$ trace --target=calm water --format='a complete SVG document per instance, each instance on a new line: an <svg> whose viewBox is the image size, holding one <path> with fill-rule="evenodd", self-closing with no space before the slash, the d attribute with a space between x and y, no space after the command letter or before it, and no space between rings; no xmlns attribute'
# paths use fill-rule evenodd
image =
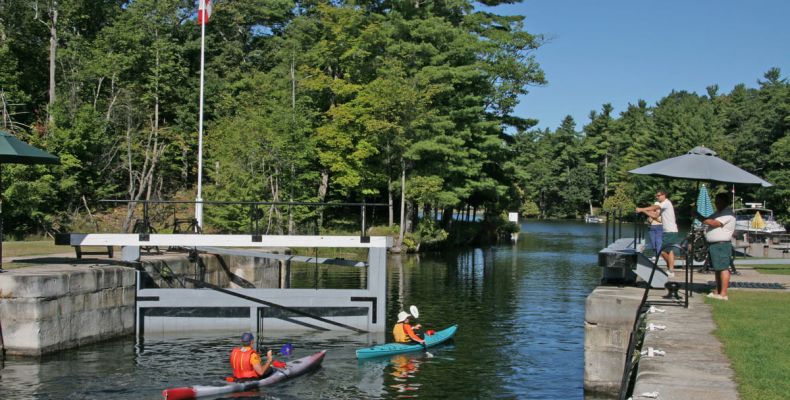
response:
<svg viewBox="0 0 790 400"><path fill-rule="evenodd" d="M344 333L303 333L264 338L274 347L287 341L294 344L296 357L321 349L329 349L323 368L308 376L274 387L231 397L262 399L298 399L307 398L340 399L417 397L424 398L492 398L583 399L583 342L584 300L600 279L601 271L596 265L596 255L603 243L604 225L526 222L517 244L464 251L454 254L434 254L389 259L387 320L392 321L402 306L418 305L423 326L438 330L456 322L460 326L453 343L430 350L434 357L418 354L358 363L353 350L369 345L369 336ZM133 337L121 339L64 352L38 360L7 360L0 374L0 399L32 398L49 398L160 399L162 388L215 383L228 374L227 358L239 332L164 337L147 337L143 347L136 347Z"/></svg>

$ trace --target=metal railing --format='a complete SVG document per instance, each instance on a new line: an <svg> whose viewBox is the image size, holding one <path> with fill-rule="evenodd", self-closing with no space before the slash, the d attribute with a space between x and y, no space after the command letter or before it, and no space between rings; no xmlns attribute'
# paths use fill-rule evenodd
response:
<svg viewBox="0 0 790 400"><path fill-rule="evenodd" d="M620 209L614 209L609 211L604 212L605 217L605 240L604 247L607 247L610 243L610 220L611 222L611 234L612 242L623 237L622 236L623 222L631 217L632 217L634 225L634 241L633 248L637 249L637 243L642 240L644 233L643 228L640 224L636 223L637 218L635 217L639 214L633 214L629 212L625 212Z"/></svg>
<svg viewBox="0 0 790 400"><path fill-rule="evenodd" d="M360 235L363 239L367 237L366 233L368 210L378 207L388 207L387 203L336 203L314 202L269 202L247 201L201 201L202 204L212 206L237 206L248 207L249 229L252 235L262 235L260 222L264 217L263 207L286 207L290 222L294 207L298 206L322 208L329 207L358 207L360 214L359 220L360 228ZM182 232L202 233L203 229L199 226L194 218L178 218L176 206L180 204L185 205L194 205L197 201L159 200L136 200L114 199L102 199L101 203L129 204L133 206L142 204L142 219L135 222L132 227L134 232L144 234L156 233L151 222L151 208L156 205L172 205L173 231L181 231L180 225L187 224L187 229ZM320 235L321 223L315 223L315 228L313 234Z"/></svg>
<svg viewBox="0 0 790 400"><path fill-rule="evenodd" d="M663 245L660 250L656 252L653 263L650 275L641 300L636 312L635 319L629 339L618 399L625 400L630 391L632 391L633 374L637 365L641 355L638 351L637 346L640 340L640 334L643 333L640 328L648 312L649 308L654 302L648 302L648 297L652 286L651 283L658 267L658 261L661 253L668 249L672 250L677 249L685 255L686 263L685 307L688 308L689 288L689 273L693 265L686 246L675 244Z"/></svg>

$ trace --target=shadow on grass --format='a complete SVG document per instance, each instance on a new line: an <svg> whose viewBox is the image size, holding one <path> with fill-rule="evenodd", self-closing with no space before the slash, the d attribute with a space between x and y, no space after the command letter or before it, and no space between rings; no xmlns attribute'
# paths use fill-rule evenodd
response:
<svg viewBox="0 0 790 400"><path fill-rule="evenodd" d="M19 260L2 264L3 268L7 270L16 269L46 265L87 265L124 266L129 264L122 261L104 258L84 258L80 259L64 257L40 257L38 258L27 258L23 260Z"/></svg>

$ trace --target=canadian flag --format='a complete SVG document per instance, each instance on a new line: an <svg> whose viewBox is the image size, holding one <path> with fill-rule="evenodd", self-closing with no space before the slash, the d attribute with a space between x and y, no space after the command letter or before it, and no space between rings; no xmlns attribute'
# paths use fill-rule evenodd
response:
<svg viewBox="0 0 790 400"><path fill-rule="evenodd" d="M212 11L212 0L199 0L198 20L198 24L203 24L207 23L211 15Z"/></svg>

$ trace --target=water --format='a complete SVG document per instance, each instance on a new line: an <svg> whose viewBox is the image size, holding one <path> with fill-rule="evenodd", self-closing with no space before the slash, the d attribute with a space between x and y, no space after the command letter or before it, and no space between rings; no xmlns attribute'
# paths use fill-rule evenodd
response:
<svg viewBox="0 0 790 400"><path fill-rule="evenodd" d="M517 244L463 251L453 254L433 254L389 259L387 320L393 322L398 311L417 304L423 325L438 330L456 322L460 326L453 343L432 349L433 358L420 353L358 363L353 350L369 345L369 336L343 332L323 333L295 333L263 338L275 348L285 342L293 343L297 358L319 349L329 349L322 368L309 376L232 398L275 399L341 399L418 397L423 398L488 398L583 399L584 300L602 276L595 258L604 241L603 224L525 222ZM229 373L227 357L240 332L147 337L143 347L135 347L134 339L129 337L67 351L39 359L9 359L0 373L0 399L30 398L51 399L69 398L156 399L164 388L200 384L214 384Z"/></svg>

